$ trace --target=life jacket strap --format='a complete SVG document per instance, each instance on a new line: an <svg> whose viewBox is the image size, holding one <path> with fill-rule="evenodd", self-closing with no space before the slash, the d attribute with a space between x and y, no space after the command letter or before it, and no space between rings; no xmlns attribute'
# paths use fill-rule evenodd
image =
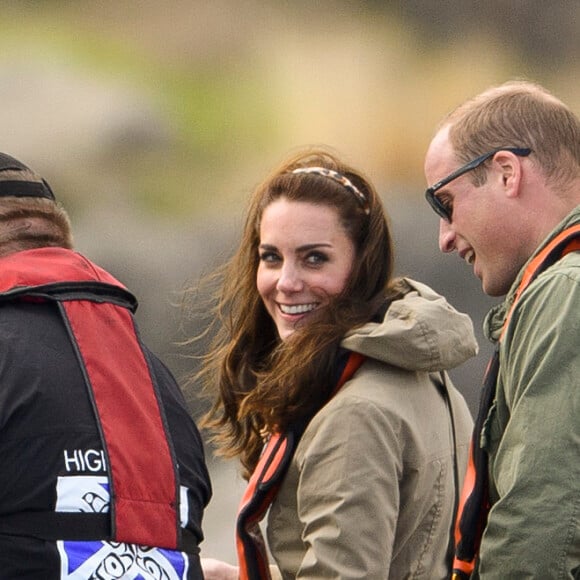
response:
<svg viewBox="0 0 580 580"><path fill-rule="evenodd" d="M290 429L286 432L272 434L250 479L240 504L236 528L236 546L238 557L240 580L271 580L266 547L259 525L278 492L302 434L306 427L305 423ZM359 353L351 352L331 397L349 380L366 358Z"/></svg>

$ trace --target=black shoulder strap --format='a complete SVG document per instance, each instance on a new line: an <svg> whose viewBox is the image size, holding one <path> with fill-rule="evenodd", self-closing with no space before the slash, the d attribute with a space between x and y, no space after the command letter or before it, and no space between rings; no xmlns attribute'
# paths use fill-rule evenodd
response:
<svg viewBox="0 0 580 580"><path fill-rule="evenodd" d="M0 301L9 301L24 297L31 297L57 301L82 300L87 300L101 303L108 302L128 309L134 313L138 305L137 299L131 292L119 286L103 282L91 281L70 281L64 282L50 283L37 286L19 286L0 293Z"/></svg>
<svg viewBox="0 0 580 580"><path fill-rule="evenodd" d="M431 376L434 383L436 385L444 400L447 408L450 426L450 431L452 443L453 461L454 493L455 500L454 503L454 510L452 516L447 559L449 568L451 566L454 548L453 533L454 524L457 512L457 507L459 503L460 486L459 479L459 469L457 453L458 448L455 418L447 378L444 370L439 373L432 373Z"/></svg>

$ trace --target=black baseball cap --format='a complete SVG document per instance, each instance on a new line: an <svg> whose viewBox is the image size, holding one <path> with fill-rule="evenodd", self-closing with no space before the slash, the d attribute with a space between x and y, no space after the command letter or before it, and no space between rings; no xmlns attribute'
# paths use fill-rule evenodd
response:
<svg viewBox="0 0 580 580"><path fill-rule="evenodd" d="M30 168L14 158L4 153L0 153L0 197L12 196L17 197L40 197L55 200L54 194L48 183L43 179L37 182L33 181L7 180L2 180L2 172L8 170L20 171L25 170L32 171Z"/></svg>

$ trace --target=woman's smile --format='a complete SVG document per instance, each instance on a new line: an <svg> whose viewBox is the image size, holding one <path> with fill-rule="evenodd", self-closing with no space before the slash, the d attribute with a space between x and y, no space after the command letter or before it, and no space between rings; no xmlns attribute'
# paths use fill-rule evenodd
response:
<svg viewBox="0 0 580 580"><path fill-rule="evenodd" d="M313 311L318 305L318 303L312 303L308 304L294 304L296 305L279 304L280 309L283 314L292 315L299 315L307 313Z"/></svg>

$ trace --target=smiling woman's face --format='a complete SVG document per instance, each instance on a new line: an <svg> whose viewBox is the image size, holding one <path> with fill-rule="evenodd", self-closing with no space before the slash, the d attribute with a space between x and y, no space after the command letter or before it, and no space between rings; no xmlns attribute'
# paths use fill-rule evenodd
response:
<svg viewBox="0 0 580 580"><path fill-rule="evenodd" d="M328 304L329 298L340 293L344 288L352 268L355 255L354 245L341 223L337 212L332 207L304 202L298 202L280 198L270 204L263 212L260 229L259 260L257 275L257 289L267 310L274 322L281 340L285 340L294 332L297 323L308 319L310 313Z"/></svg>

